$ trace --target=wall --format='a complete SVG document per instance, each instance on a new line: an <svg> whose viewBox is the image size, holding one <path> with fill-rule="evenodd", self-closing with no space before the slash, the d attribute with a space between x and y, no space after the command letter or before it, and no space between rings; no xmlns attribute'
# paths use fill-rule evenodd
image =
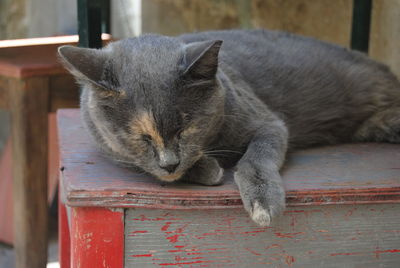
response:
<svg viewBox="0 0 400 268"><path fill-rule="evenodd" d="M316 0L312 1L306 0L225 0L214 1L194 0L189 1L181 0L145 0L143 4L143 32L157 32L169 35L176 35L185 32L199 31L212 29L247 28L260 28L278 29L310 36L344 45L349 43L350 38L352 7L352 0Z"/></svg>
<svg viewBox="0 0 400 268"><path fill-rule="evenodd" d="M400 0L380 0L373 2L374 6L372 15L372 19L369 54L375 59L384 62L389 65L394 73L400 78Z"/></svg>
<svg viewBox="0 0 400 268"><path fill-rule="evenodd" d="M71 34L75 34L77 31L77 19L76 0L0 0L0 40L5 39L14 39L34 37L50 36Z"/></svg>
<svg viewBox="0 0 400 268"><path fill-rule="evenodd" d="M353 0L263 0L173 0L144 0L143 5L143 32L155 32L168 35L177 35L181 33L214 29L247 28L261 28L278 29L309 36L349 47L350 43ZM373 58L388 64L399 78L400 75L400 0L373 0L370 48L370 54Z"/></svg>
<svg viewBox="0 0 400 268"><path fill-rule="evenodd" d="M9 39L24 38L27 34L26 6L26 0L0 0L0 39Z"/></svg>

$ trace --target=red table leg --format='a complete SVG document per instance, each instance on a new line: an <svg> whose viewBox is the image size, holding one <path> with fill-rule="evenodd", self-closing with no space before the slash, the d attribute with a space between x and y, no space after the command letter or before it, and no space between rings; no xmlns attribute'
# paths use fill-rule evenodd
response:
<svg viewBox="0 0 400 268"><path fill-rule="evenodd" d="M58 210L59 215L59 219L58 223L59 229L58 233L59 237L59 249L60 267L63 268L70 268L71 266L71 255L70 251L71 247L70 234L67 214L65 205L61 202L59 201L58 205L59 211Z"/></svg>
<svg viewBox="0 0 400 268"><path fill-rule="evenodd" d="M124 261L124 214L123 209L115 209L92 207L71 207L71 228L70 232L71 244L71 267L105 267L122 268Z"/></svg>

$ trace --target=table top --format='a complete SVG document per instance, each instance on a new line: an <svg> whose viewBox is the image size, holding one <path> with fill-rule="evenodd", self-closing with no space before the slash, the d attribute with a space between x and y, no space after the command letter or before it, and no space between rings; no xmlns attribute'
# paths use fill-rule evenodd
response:
<svg viewBox="0 0 400 268"><path fill-rule="evenodd" d="M67 73L58 60L57 52L57 48L62 45L77 45L79 39L77 35L65 36L40 38L22 39L0 41L0 76L23 78L35 76L54 75ZM103 41L106 42L111 40L111 36L107 34L102 34Z"/></svg>
<svg viewBox="0 0 400 268"><path fill-rule="evenodd" d="M58 112L58 128L60 148L61 186L61 192L62 200L69 206L135 207L159 208L164 209L197 209L220 208L234 208L242 206L238 189L233 180L232 171L226 171L223 185L217 186L204 186L186 183L174 183L164 184L148 175L140 175L126 168L119 167L102 156L95 146L91 138L82 124L78 109L65 109ZM354 204L373 203L395 203L400 202L400 145L390 144L364 143L362 144L347 144L314 148L300 151L290 154L281 173L283 177L287 198L288 205Z"/></svg>

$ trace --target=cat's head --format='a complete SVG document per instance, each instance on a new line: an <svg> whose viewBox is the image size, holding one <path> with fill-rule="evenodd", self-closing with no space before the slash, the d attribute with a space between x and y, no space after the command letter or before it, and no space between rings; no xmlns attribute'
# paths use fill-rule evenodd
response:
<svg viewBox="0 0 400 268"><path fill-rule="evenodd" d="M145 35L140 37L115 42L100 50L65 46L59 48L59 53L64 64L82 86L81 107L85 123L98 144L117 161L136 166L164 181L175 181L201 157L204 149L216 134L221 124L224 104L224 93L217 80L216 75L218 68L218 54L222 41L215 40L185 44L174 38L155 35Z"/></svg>

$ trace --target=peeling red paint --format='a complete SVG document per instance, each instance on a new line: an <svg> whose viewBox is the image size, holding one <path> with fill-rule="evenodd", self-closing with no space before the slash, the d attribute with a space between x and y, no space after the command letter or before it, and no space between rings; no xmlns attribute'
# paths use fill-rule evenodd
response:
<svg viewBox="0 0 400 268"><path fill-rule="evenodd" d="M258 233L262 233L266 232L266 230L267 228L271 228L272 227L268 227L264 230L254 231L241 232L240 234L249 234Z"/></svg>
<svg viewBox="0 0 400 268"><path fill-rule="evenodd" d="M200 260L198 261L188 262L172 263L161 263L158 265L166 266L181 265L187 265L194 264L203 263L212 262L210 261L204 261Z"/></svg>
<svg viewBox="0 0 400 268"><path fill-rule="evenodd" d="M178 255L177 255L174 257L175 261L179 262L185 259L183 259L183 258Z"/></svg>
<svg viewBox="0 0 400 268"><path fill-rule="evenodd" d="M275 232L277 233L273 233L278 237L283 238L293 238L297 235L302 234L304 234L304 232L290 233L285 233Z"/></svg>
<svg viewBox="0 0 400 268"><path fill-rule="evenodd" d="M137 255L129 255L132 257L153 257L153 254L139 254Z"/></svg>
<svg viewBox="0 0 400 268"><path fill-rule="evenodd" d="M190 255L200 255L205 253L199 252L189 252L185 254Z"/></svg>
<svg viewBox="0 0 400 268"><path fill-rule="evenodd" d="M168 252L172 253L181 252L196 251L199 249L179 249L177 250L168 250Z"/></svg>
<svg viewBox="0 0 400 268"><path fill-rule="evenodd" d="M168 219L159 217L155 218L149 218L142 214L141 216L140 214L140 218L134 218L131 220L140 221L158 221L173 220L180 220L178 219L174 219L170 218Z"/></svg>
<svg viewBox="0 0 400 268"><path fill-rule="evenodd" d="M295 262L295 258L292 256L288 255L287 257L286 255L285 261L287 265L288 263L288 266L293 266L291 265Z"/></svg>
<svg viewBox="0 0 400 268"><path fill-rule="evenodd" d="M131 234L142 233L148 233L148 231L146 230L139 230L131 232Z"/></svg>
<svg viewBox="0 0 400 268"><path fill-rule="evenodd" d="M208 250L214 251L221 250L225 250L228 248L207 248L209 249L205 249Z"/></svg>
<svg viewBox="0 0 400 268"><path fill-rule="evenodd" d="M165 238L167 239L171 242L169 243L174 243L178 242L178 239L180 235L175 235Z"/></svg>
<svg viewBox="0 0 400 268"><path fill-rule="evenodd" d="M357 255L364 254L361 252L352 252L348 253L333 253L329 255L331 256L344 256Z"/></svg>
<svg viewBox="0 0 400 268"><path fill-rule="evenodd" d="M387 232L400 233L400 230L383 230L383 232Z"/></svg>
<svg viewBox="0 0 400 268"><path fill-rule="evenodd" d="M203 259L205 257L193 257L189 259L195 259L193 260L198 259Z"/></svg>
<svg viewBox="0 0 400 268"><path fill-rule="evenodd" d="M123 211L115 211L105 208L84 208L78 207L72 209L71 216L71 267L123 267L124 241L124 232Z"/></svg>
<svg viewBox="0 0 400 268"><path fill-rule="evenodd" d="M183 257L178 255L174 257L175 261L179 262L184 261L193 260L204 259L204 257Z"/></svg>
<svg viewBox="0 0 400 268"><path fill-rule="evenodd" d="M352 216L354 212L357 208L352 208L354 209L350 209L344 216L344 217L347 221L348 217Z"/></svg>
<svg viewBox="0 0 400 268"><path fill-rule="evenodd" d="M164 226L161 227L161 231L167 231L171 224L171 222L166 222Z"/></svg>
<svg viewBox="0 0 400 268"><path fill-rule="evenodd" d="M296 225L297 221L297 215L293 214L289 216L291 216L291 221L290 226L294 227Z"/></svg>
<svg viewBox="0 0 400 268"><path fill-rule="evenodd" d="M254 255L259 256L263 255L249 248L245 247L244 249L248 251Z"/></svg>
<svg viewBox="0 0 400 268"><path fill-rule="evenodd" d="M379 254L386 253L400 253L400 249L390 249L386 250L376 250L371 253L374 253L376 257L377 258L379 259ZM333 256L344 255L344 256L355 255L368 254L368 252L352 252L350 253L333 253L329 255Z"/></svg>
<svg viewBox="0 0 400 268"><path fill-rule="evenodd" d="M267 250L273 248L282 248L282 245L277 244L273 244L271 245L266 247L265 249Z"/></svg>
<svg viewBox="0 0 400 268"><path fill-rule="evenodd" d="M312 210L288 210L284 212L284 214L293 213L307 213L305 214L310 213L317 212L321 212L323 211L319 209L316 209Z"/></svg>
<svg viewBox="0 0 400 268"><path fill-rule="evenodd" d="M392 249L388 250L379 250L373 252L379 254L382 253L400 253L400 249Z"/></svg>

